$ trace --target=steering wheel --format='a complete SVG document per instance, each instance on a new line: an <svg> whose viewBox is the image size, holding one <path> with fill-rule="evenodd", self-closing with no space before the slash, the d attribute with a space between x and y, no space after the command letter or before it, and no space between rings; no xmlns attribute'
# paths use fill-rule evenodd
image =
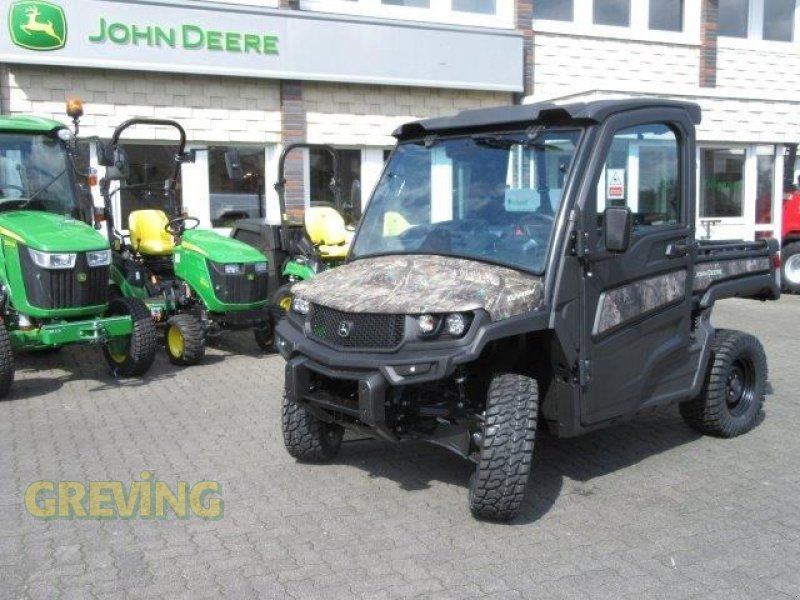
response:
<svg viewBox="0 0 800 600"><path fill-rule="evenodd" d="M164 227L165 231L173 235L177 235L186 230L192 230L198 227L200 223L199 219L195 217L178 217L171 220Z"/></svg>

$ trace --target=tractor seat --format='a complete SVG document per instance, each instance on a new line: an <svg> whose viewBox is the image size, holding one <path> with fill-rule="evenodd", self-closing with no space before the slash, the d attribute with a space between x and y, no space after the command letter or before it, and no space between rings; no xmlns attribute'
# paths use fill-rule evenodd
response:
<svg viewBox="0 0 800 600"><path fill-rule="evenodd" d="M315 206L306 210L304 219L306 232L323 259L343 259L347 256L352 238L352 233L346 229L344 220L340 213L331 207L323 206Z"/></svg>
<svg viewBox="0 0 800 600"><path fill-rule="evenodd" d="M162 210L146 209L133 211L129 215L128 226L132 249L139 254L150 256L168 256L172 254L174 249L173 236L165 230L165 226L170 222L167 216Z"/></svg>

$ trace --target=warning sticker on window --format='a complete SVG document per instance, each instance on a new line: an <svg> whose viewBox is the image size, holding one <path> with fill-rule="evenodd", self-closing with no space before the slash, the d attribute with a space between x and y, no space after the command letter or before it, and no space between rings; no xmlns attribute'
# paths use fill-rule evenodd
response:
<svg viewBox="0 0 800 600"><path fill-rule="evenodd" d="M606 196L608 200L625 200L625 169L608 169L606 174L607 190Z"/></svg>

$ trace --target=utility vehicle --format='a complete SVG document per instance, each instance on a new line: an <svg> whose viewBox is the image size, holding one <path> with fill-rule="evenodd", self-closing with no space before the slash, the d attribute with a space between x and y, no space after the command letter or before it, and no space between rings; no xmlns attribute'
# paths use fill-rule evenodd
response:
<svg viewBox="0 0 800 600"><path fill-rule="evenodd" d="M404 125L395 131L398 142L358 227L346 264L293 287L292 311L276 327L276 346L287 361L282 417L284 445L299 460L322 461L337 455L344 427L388 441L424 440L441 445L476 463L469 485L469 506L476 517L508 521L519 512L531 465L537 426L564 438L609 425L653 407L678 403L685 422L702 433L733 437L753 427L761 410L767 374L766 355L757 339L739 331L715 330L709 319L716 300L730 296L771 300L780 297L776 241L698 242L695 238L695 126L701 119L697 104L641 98L560 105L547 103L478 110Z"/></svg>
<svg viewBox="0 0 800 600"><path fill-rule="evenodd" d="M180 123L169 120L135 118L124 122L116 128L108 145L98 142L99 163L107 169L99 187L104 199L107 233L114 251L110 274L113 293L122 297L142 299L161 315L168 358L174 364L185 366L198 363L204 357L206 337L227 328L253 328L257 344L271 346L272 328L267 309L267 287L268 267L266 257L251 246L208 230L196 230L200 220L182 214L176 200L175 189L180 165L192 158L185 150L186 134ZM120 139L123 132L137 124L175 128L179 138L172 174L164 186L165 203L171 216L162 210L148 209L131 211L126 235L115 227L111 185L113 181L125 182L129 178L130 164Z"/></svg>
<svg viewBox="0 0 800 600"><path fill-rule="evenodd" d="M0 399L8 394L15 373L14 351L53 351L67 344L90 343L102 345L105 359L117 375L128 377L143 375L152 364L157 347L155 326L148 308L138 299L108 299L108 282L111 251L105 238L82 220L85 216L76 193L78 181L73 162L74 136L62 123L32 116L0 116L0 320Z"/></svg>
<svg viewBox="0 0 800 600"><path fill-rule="evenodd" d="M357 212L360 205L360 183L355 181L347 203L342 198L337 156L333 147L323 144L295 143L287 146L281 153L278 163L278 177L274 187L278 195L281 218L280 225L273 225L259 219L244 219L236 222L230 236L251 244L268 255L270 266L270 295L274 315L283 315L289 310L291 299L291 287L295 282L309 279L317 273L342 264L347 255L353 235L352 223L358 218ZM329 185L333 202L313 201L305 211L302 221L292 219L286 208L287 175L287 161L292 153L314 149L326 153L332 167L332 177Z"/></svg>

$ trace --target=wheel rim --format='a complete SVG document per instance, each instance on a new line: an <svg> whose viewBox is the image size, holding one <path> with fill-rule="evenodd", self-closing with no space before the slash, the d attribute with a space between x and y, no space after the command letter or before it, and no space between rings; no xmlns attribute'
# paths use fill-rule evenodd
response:
<svg viewBox="0 0 800 600"><path fill-rule="evenodd" d="M755 386L755 372L752 364L749 360L741 359L737 359L733 364L727 379L725 391L726 393L726 402L729 412L734 416L739 416L745 413L754 402L756 393Z"/></svg>
<svg viewBox="0 0 800 600"><path fill-rule="evenodd" d="M176 357L180 357L183 355L185 347L185 340L179 328L171 324L167 332L167 348L171 356Z"/></svg>
<svg viewBox="0 0 800 600"><path fill-rule="evenodd" d="M800 254L793 254L786 259L784 266L784 278L790 283L795 285L800 284Z"/></svg>
<svg viewBox="0 0 800 600"><path fill-rule="evenodd" d="M108 343L108 352L110 357L116 364L120 364L124 363L128 355L129 340L129 336L122 336L111 339Z"/></svg>
<svg viewBox="0 0 800 600"><path fill-rule="evenodd" d="M284 296L279 300L278 305L281 310L285 313L288 313L291 307L292 300L291 296Z"/></svg>

